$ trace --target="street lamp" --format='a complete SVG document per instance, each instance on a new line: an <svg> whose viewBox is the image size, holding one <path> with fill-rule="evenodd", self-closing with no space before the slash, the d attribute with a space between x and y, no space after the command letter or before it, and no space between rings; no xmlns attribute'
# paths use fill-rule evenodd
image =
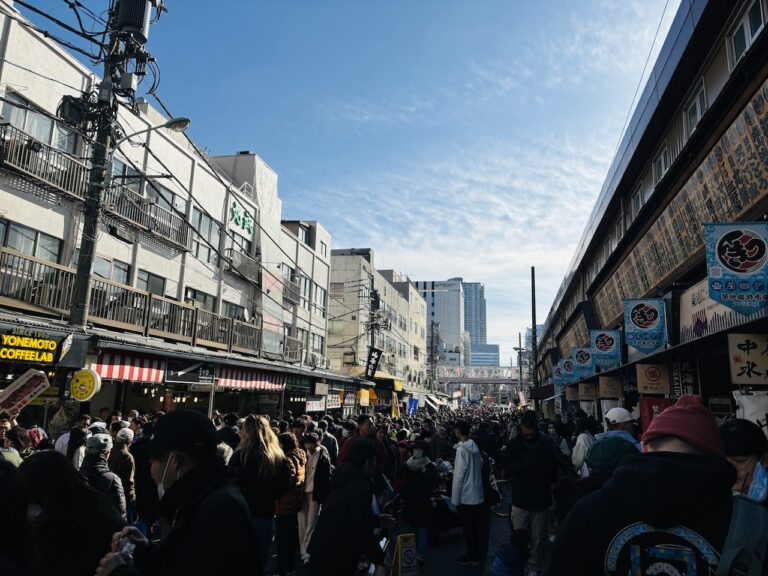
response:
<svg viewBox="0 0 768 576"><path fill-rule="evenodd" d="M72 296L69 324L83 328L87 325L90 309L91 275L96 248L98 221L100 215L104 191L110 186L113 152L125 141L131 137L165 128L178 132L185 130L191 122L188 118L175 117L160 125L150 127L125 136L112 143L109 130L103 128L98 131L89 178L89 184L84 204L83 230L80 241L80 250Z"/></svg>

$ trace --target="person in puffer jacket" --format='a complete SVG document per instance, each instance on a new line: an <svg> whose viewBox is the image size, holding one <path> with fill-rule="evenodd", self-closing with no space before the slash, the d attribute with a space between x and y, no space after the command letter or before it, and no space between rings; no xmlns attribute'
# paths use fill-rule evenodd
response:
<svg viewBox="0 0 768 576"><path fill-rule="evenodd" d="M451 496L452 502L458 508L467 547L467 554L459 558L456 563L460 566L481 566L485 561L489 539L490 511L484 500L482 468L483 461L480 449L474 441L470 439L470 424L465 421L458 421L454 429L458 443L456 447L456 455Z"/></svg>
<svg viewBox="0 0 768 576"><path fill-rule="evenodd" d="M278 575L283 576L294 570L296 553L299 546L298 515L302 508L303 503L307 457L306 451L298 447L295 436L291 433L286 432L279 435L278 439L285 455L290 473L290 490L276 502L275 512L277 517L276 526L276 539L278 563Z"/></svg>

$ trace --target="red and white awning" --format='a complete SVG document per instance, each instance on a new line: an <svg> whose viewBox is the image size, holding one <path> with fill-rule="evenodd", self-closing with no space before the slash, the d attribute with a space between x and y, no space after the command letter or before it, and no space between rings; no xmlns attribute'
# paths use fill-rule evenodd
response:
<svg viewBox="0 0 768 576"><path fill-rule="evenodd" d="M225 366L220 368L219 375L217 379L217 388L229 388L249 390L281 391L285 389L286 381L286 374L272 373L251 370L244 368Z"/></svg>
<svg viewBox="0 0 768 576"><path fill-rule="evenodd" d="M103 379L120 380L126 380L136 382L162 383L164 379L165 367L165 359L157 357L134 355L120 352L104 351L99 355L97 363L91 366Z"/></svg>

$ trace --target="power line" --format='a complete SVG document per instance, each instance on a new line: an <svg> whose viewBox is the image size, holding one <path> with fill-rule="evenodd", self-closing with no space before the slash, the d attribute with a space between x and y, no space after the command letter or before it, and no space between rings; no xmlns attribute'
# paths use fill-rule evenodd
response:
<svg viewBox="0 0 768 576"><path fill-rule="evenodd" d="M76 87L67 83L52 77L45 75L34 70L21 65L4 58L0 58L0 61L25 71L34 75L38 77L55 83L76 91L79 92L83 92L83 87Z"/></svg>

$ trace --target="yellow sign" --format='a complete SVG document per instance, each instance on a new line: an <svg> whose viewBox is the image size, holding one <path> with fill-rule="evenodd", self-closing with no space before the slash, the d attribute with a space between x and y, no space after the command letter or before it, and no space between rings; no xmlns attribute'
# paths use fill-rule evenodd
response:
<svg viewBox="0 0 768 576"><path fill-rule="evenodd" d="M397 392L392 393L391 416L393 418L401 418L399 402Z"/></svg>
<svg viewBox="0 0 768 576"><path fill-rule="evenodd" d="M3 334L0 338L0 360L18 361L36 364L49 364L54 362L54 352L57 348L58 344L55 340L33 337L21 336L14 334Z"/></svg>
<svg viewBox="0 0 768 576"><path fill-rule="evenodd" d="M393 571L393 576L417 576L419 572L418 567L418 558L416 548L416 541L415 534L411 533L407 534L400 534L397 539Z"/></svg>
<svg viewBox="0 0 768 576"><path fill-rule="evenodd" d="M84 369L74 373L71 381L70 390L72 398L80 402L85 402L90 400L101 389L101 377L94 370L88 369Z"/></svg>
<svg viewBox="0 0 768 576"><path fill-rule="evenodd" d="M362 408L370 405L370 396L368 390L359 390L358 393L359 400L359 404Z"/></svg>
<svg viewBox="0 0 768 576"><path fill-rule="evenodd" d="M621 394L622 388L621 383L621 379L619 378L607 376L599 376L599 394L600 398L613 399L621 398Z"/></svg>

